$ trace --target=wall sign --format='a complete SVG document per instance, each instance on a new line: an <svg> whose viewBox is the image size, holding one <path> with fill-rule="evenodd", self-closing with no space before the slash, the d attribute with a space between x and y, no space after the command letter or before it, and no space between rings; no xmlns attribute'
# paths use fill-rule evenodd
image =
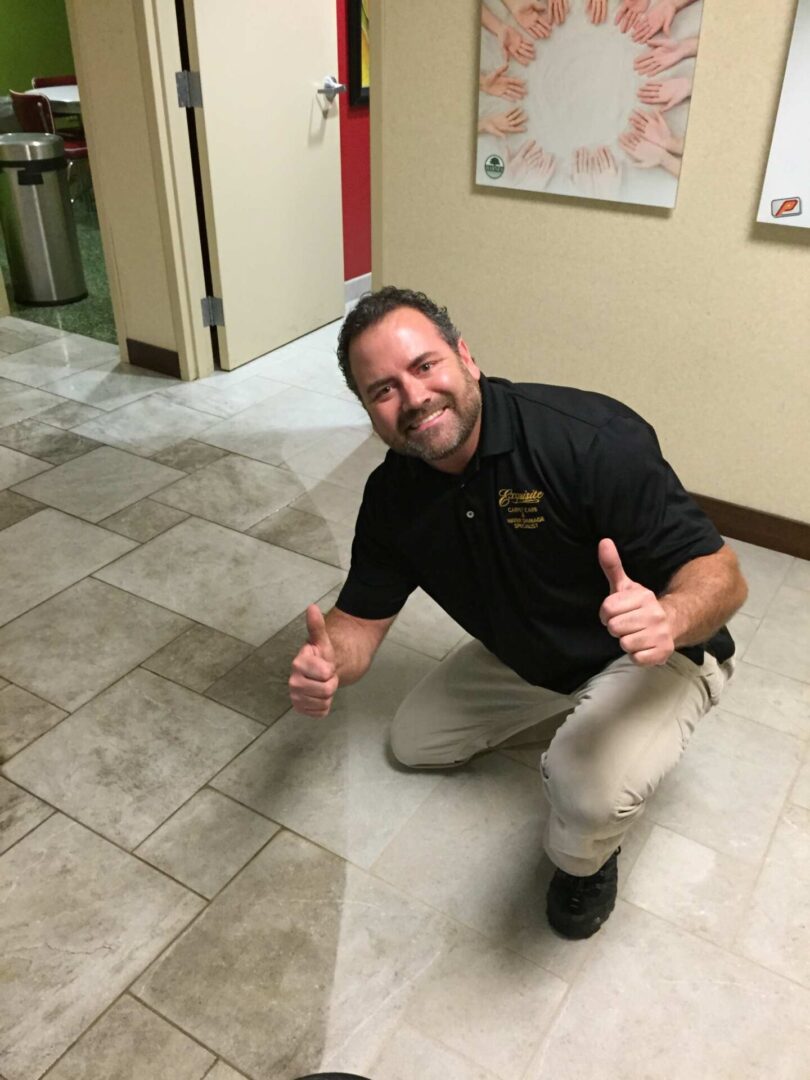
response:
<svg viewBox="0 0 810 1080"><path fill-rule="evenodd" d="M480 8L481 34L476 182L481 185L665 207L675 206L698 44L703 0L549 0L484 0Z"/></svg>

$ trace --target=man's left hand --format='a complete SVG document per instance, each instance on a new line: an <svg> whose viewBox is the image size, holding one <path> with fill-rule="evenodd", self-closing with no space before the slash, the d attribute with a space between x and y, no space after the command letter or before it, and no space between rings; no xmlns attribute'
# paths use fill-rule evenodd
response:
<svg viewBox="0 0 810 1080"><path fill-rule="evenodd" d="M623 568L615 543L606 537L600 541L598 549L599 563L609 583L610 591L600 609L600 620L611 635L618 639L622 648L638 666L663 665L676 648L668 614L655 594L644 586L628 577Z"/></svg>

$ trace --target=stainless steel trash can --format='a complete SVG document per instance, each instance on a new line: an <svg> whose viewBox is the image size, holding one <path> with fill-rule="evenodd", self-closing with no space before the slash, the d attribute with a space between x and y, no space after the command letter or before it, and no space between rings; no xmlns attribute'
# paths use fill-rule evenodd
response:
<svg viewBox="0 0 810 1080"><path fill-rule="evenodd" d="M67 186L67 166L62 139L56 135L40 133L13 133L0 135L0 224L5 240L14 297L18 303L42 305L71 303L87 296L74 219Z"/></svg>

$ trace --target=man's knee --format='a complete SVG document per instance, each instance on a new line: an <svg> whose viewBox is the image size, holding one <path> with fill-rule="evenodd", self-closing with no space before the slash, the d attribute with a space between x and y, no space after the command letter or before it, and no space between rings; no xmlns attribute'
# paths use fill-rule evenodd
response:
<svg viewBox="0 0 810 1080"><path fill-rule="evenodd" d="M643 810L644 799L623 784L621 776L596 773L588 774L579 761L576 768L571 768L564 753L554 753L554 744L543 757L542 774L546 794L556 815L576 831L597 836L604 833L612 833L626 825Z"/></svg>
<svg viewBox="0 0 810 1080"><path fill-rule="evenodd" d="M458 748L447 743L443 745L441 739L436 737L435 733L422 731L405 709L400 709L395 716L390 731L390 744L393 755L399 763L411 768L451 768L465 763L468 758L459 758Z"/></svg>

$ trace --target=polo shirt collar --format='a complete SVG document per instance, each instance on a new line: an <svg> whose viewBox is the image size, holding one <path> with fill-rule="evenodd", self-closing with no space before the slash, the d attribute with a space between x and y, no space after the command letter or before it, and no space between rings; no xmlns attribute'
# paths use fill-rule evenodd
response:
<svg viewBox="0 0 810 1080"><path fill-rule="evenodd" d="M482 374L480 381L482 400L482 422L480 439L476 457L481 458L508 452L514 449L515 441L512 407L504 387L497 382L492 381Z"/></svg>

